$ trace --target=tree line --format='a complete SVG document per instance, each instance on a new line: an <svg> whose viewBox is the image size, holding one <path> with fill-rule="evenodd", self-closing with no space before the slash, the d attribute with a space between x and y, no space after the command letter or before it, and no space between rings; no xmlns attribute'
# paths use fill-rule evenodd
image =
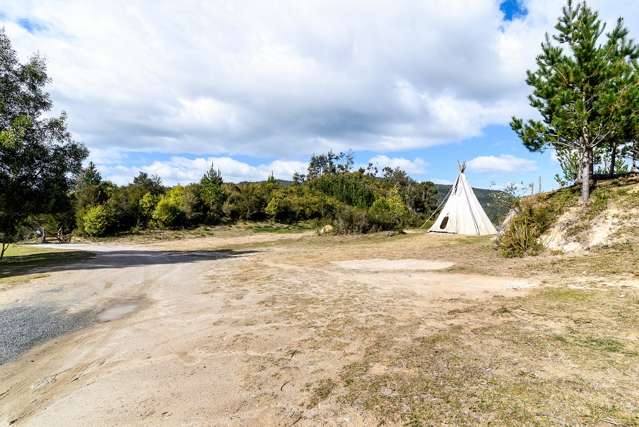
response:
<svg viewBox="0 0 639 427"><path fill-rule="evenodd" d="M69 200L64 209L40 215L33 215L30 222L24 224L23 234L40 227L50 230L62 229L66 232L95 237L134 232L149 228L179 228L232 223L239 221L260 221L271 220L287 224L311 221L317 224L333 224L339 232L348 233L398 229L403 227L421 225L437 205L437 190L432 182L417 182L400 169L384 168L381 173L368 169L353 170L352 163L339 162L339 169L325 168L315 173L313 166L317 161L335 155L331 151L326 155L315 155L311 158L308 175L291 182L278 181L272 176L263 182L225 183L219 170L213 164L199 181L186 185L164 186L159 178L140 171L130 184L119 186L105 180L91 161L86 168L81 169L68 196ZM347 158L346 154L340 153L338 158Z"/></svg>

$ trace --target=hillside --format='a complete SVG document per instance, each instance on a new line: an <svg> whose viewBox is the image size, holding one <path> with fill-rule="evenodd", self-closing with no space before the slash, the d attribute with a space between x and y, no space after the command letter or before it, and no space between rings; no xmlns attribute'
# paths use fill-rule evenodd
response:
<svg viewBox="0 0 639 427"><path fill-rule="evenodd" d="M631 249L631 253L639 244L639 176L634 176L598 181L592 192L589 204L585 206L579 203L579 189L575 186L524 198L515 216L511 220L506 235L502 237L502 242L509 238L508 243L516 242L522 254L546 249L568 253L602 249ZM524 238L529 241L524 244Z"/></svg>

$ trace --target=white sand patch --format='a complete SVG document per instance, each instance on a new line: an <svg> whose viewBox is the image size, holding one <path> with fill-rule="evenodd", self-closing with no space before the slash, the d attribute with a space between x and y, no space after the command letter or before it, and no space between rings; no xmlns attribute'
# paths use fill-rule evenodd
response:
<svg viewBox="0 0 639 427"><path fill-rule="evenodd" d="M115 320L119 319L132 312L137 308L137 304L120 304L105 310L98 315L98 319L103 322Z"/></svg>
<svg viewBox="0 0 639 427"><path fill-rule="evenodd" d="M383 259L364 259L362 260L332 261L332 263L343 269L375 271L428 271L445 269L453 266L454 262L411 259L399 259L395 260Z"/></svg>

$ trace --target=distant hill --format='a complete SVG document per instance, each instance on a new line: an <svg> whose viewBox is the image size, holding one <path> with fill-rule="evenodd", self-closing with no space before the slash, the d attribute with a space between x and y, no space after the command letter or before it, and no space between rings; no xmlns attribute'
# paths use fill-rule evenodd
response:
<svg viewBox="0 0 639 427"><path fill-rule="evenodd" d="M507 213L504 207L496 205L493 201L493 193L498 193L501 191L497 190L473 188L474 192L489 218L495 225L498 225L499 219L504 217ZM446 197L452 186L453 185L435 184L438 192L437 197L440 202Z"/></svg>

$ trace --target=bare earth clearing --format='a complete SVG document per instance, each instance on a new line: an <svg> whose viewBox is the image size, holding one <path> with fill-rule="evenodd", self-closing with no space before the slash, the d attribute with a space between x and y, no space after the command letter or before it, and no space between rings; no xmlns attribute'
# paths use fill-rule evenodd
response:
<svg viewBox="0 0 639 427"><path fill-rule="evenodd" d="M512 260L498 258L489 239L410 234L401 236L318 237L311 233L265 234L213 237L150 243L116 241L105 244L66 246L94 251L96 256L0 280L0 327L23 339L27 331L43 327L45 336L16 349L13 342L0 341L6 360L0 367L0 425L294 425L461 424L551 424L631 425L639 423L639 271L636 248L612 249L579 257L549 256ZM52 332L59 324L65 333Z"/></svg>

